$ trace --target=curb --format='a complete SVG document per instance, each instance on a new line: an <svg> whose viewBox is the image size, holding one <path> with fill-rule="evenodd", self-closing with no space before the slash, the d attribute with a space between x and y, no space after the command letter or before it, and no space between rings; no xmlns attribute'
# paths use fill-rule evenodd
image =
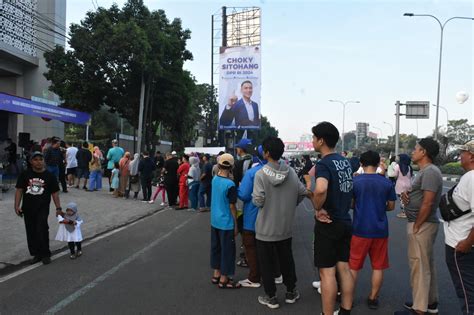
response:
<svg viewBox="0 0 474 315"><path fill-rule="evenodd" d="M82 242L90 241L96 238L115 230L132 224L143 219L165 210L169 207L167 205L147 213L142 216L115 226L86 238L84 238ZM16 264L11 264L3 262L0 263L0 277L6 276L9 274L22 269L30 265L28 263L29 259ZM52 257L63 251L69 247L67 245L57 249L51 252L51 257Z"/></svg>

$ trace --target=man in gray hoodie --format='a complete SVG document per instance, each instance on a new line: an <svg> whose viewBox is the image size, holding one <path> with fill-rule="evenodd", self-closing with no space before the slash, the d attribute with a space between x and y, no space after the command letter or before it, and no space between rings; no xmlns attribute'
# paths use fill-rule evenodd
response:
<svg viewBox="0 0 474 315"><path fill-rule="evenodd" d="M268 137L263 142L264 157L268 162L263 168L256 173L252 198L253 203L260 208L257 217L255 226L257 243L257 255L261 270L262 278L266 295L258 297L258 302L273 309L280 307L276 295L276 288L274 274L276 260L278 260L283 277L283 281L287 289L285 303L294 304L300 296L296 288L296 278L295 265L292 252L292 229L297 205L303 200L305 196L311 197L312 193L306 190L304 186L298 179L296 172L284 163L279 161L284 151L284 145L281 139L274 137Z"/></svg>

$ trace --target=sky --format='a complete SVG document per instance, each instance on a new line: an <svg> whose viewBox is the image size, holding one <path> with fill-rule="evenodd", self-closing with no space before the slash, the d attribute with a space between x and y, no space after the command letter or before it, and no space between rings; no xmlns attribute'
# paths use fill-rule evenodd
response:
<svg viewBox="0 0 474 315"><path fill-rule="evenodd" d="M466 0L408 1L403 0L393 1L378 0L368 1L333 0L329 1L215 1L203 0L189 1L173 0L169 1L143 0L150 10L164 9L169 19L180 18L184 27L192 31L187 47L195 58L184 65L200 83L211 83L211 14L219 13L222 6L233 7L257 6L261 8L262 20L261 67L261 111L278 130L283 141L298 141L301 135L310 133L311 127L320 121L331 121L342 132L342 105L328 102L332 99L344 101L359 101L359 104L347 104L346 109L345 131L354 130L356 122L366 122L370 124L369 130L385 138L395 129L395 101L430 101L431 105L436 103L440 39L440 27L434 19L426 17L404 17L403 13L431 14L443 21L455 16L474 17L474 6L472 1ZM474 91L473 75L474 57L473 45L474 20L452 20L446 26L444 32L440 104L447 110L450 120L466 118L474 125L473 95ZM80 22L85 16L86 12L94 9L96 5L108 8L115 2L121 7L125 1L95 0L67 0L67 25ZM416 120L401 118L400 133L412 133L420 137L429 136L434 129L436 107L430 106L430 118ZM455 96L458 91L466 91L471 97L463 104L457 104ZM447 116L445 110L439 109L439 126L446 127Z"/></svg>

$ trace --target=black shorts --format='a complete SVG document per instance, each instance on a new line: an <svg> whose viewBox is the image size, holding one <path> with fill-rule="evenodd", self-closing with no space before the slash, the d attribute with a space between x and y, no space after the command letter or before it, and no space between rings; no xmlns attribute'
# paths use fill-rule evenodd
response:
<svg viewBox="0 0 474 315"><path fill-rule="evenodd" d="M77 167L72 167L74 168L67 168L66 170L66 174L69 175L73 175L75 176L77 172Z"/></svg>
<svg viewBox="0 0 474 315"><path fill-rule="evenodd" d="M352 227L347 223L341 222L323 223L316 221L314 232L314 263L316 268L328 268L335 267L338 262L348 262L350 254L350 246L352 234Z"/></svg>
<svg viewBox="0 0 474 315"><path fill-rule="evenodd" d="M88 168L77 168L77 178L79 179L83 178L88 179L90 174Z"/></svg>

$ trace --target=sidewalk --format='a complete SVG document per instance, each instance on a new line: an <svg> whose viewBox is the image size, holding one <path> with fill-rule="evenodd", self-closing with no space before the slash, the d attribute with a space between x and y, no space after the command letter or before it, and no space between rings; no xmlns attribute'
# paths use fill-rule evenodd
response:
<svg viewBox="0 0 474 315"><path fill-rule="evenodd" d="M89 239L99 234L106 232L155 212L163 208L159 205L162 200L158 197L155 204L150 204L141 202L141 192L137 201L132 199L114 198L108 191L108 183L104 179L102 191L88 192L82 189L70 188L68 193L60 193L61 206L65 210L66 204L73 201L78 204L78 212L84 221L82 228L82 232L84 239ZM15 190L13 186L9 191L3 194L3 200L0 200L0 270L13 265L17 265L31 258L28 251L27 245L25 228L23 219L17 216L14 211L14 196ZM67 247L67 243L56 241L54 239L56 235L58 224L55 215L55 207L53 201L51 201L50 215L49 219L50 235L50 247L52 252L62 248Z"/></svg>

